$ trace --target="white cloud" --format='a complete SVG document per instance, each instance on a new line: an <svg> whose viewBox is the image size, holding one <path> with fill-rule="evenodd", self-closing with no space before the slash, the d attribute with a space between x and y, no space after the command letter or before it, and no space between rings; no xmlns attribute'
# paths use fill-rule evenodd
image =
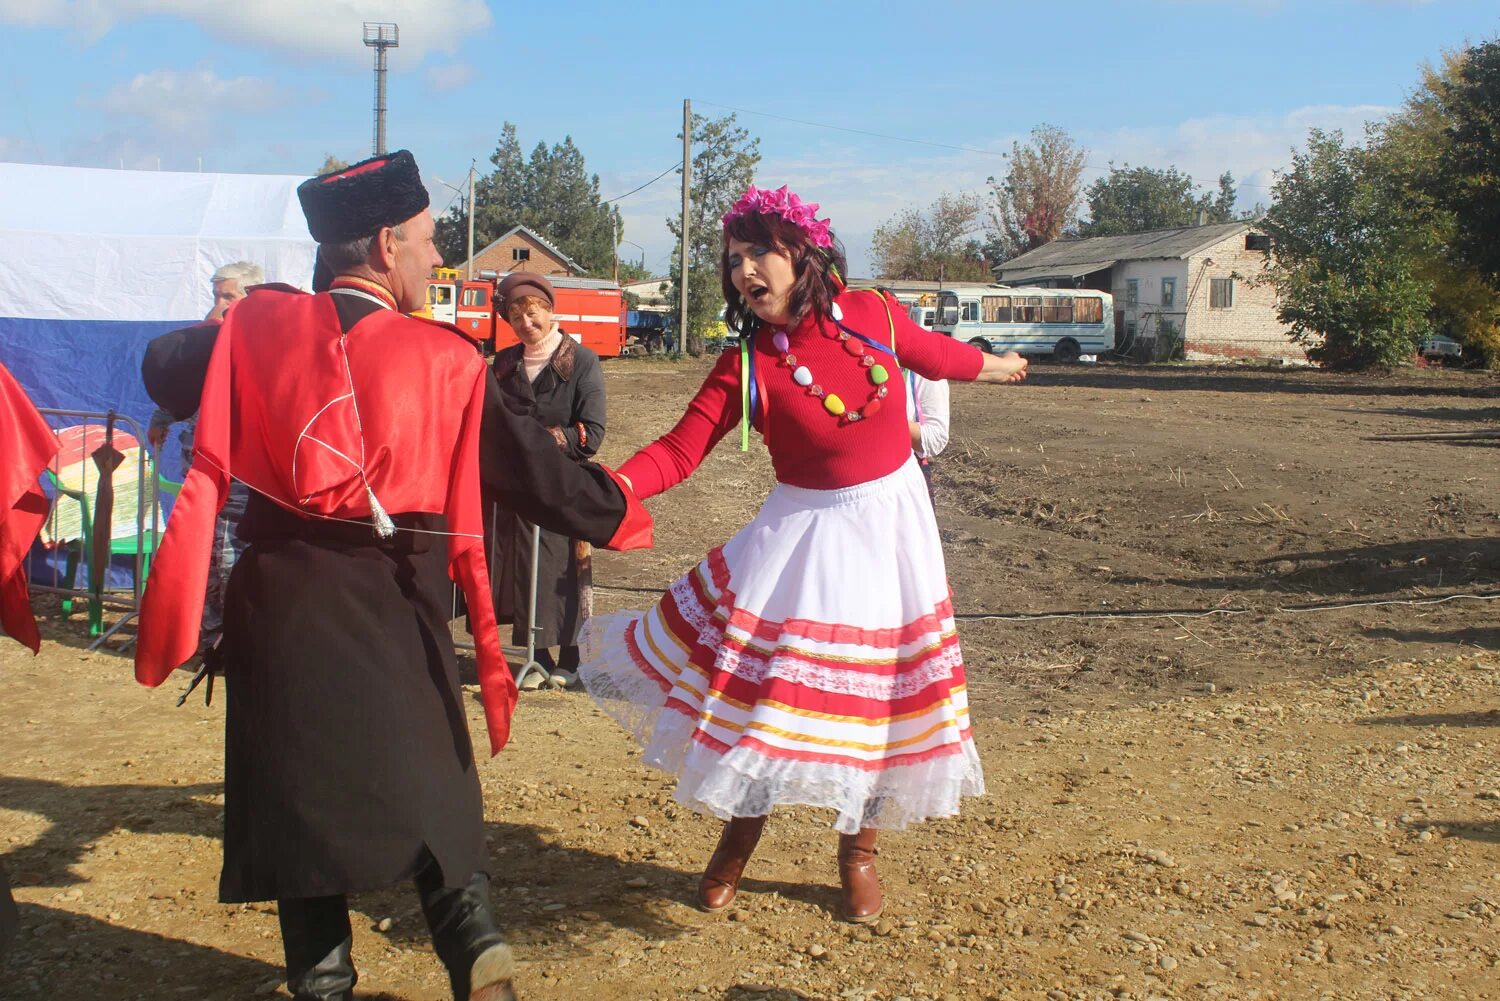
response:
<svg viewBox="0 0 1500 1001"><path fill-rule="evenodd" d="M65 12L66 0L0 0L0 21L29 26L56 23L61 20Z"/></svg>
<svg viewBox="0 0 1500 1001"><path fill-rule="evenodd" d="M219 38L298 53L367 59L362 42L363 21L396 22L400 27L400 47L392 56L393 64L417 65L430 51L453 51L462 37L488 28L492 17L485 0L321 0L316 4L298 0L246 0L213 4L204 0L0 0L0 22L32 26L52 24L72 28L91 41L104 37L115 25L148 16L178 16Z"/></svg>
<svg viewBox="0 0 1500 1001"><path fill-rule="evenodd" d="M936 151L896 160L906 146L847 142L795 152L784 142L768 149L756 175L757 183L776 186L786 183L805 197L820 202L848 252L855 276L869 275L869 240L875 228L904 208L924 208L944 192L987 192L986 177L1005 175L1009 160L995 154L1026 135L971 136L969 143L994 153ZM1352 139L1362 138L1364 122L1382 119L1394 109L1377 105L1301 107L1279 114L1195 117L1166 127L1073 132L1075 139L1090 150L1085 184L1105 173L1109 162L1161 168L1174 165L1207 190L1215 190L1220 173L1231 170L1239 187L1238 207L1242 210L1270 201L1276 171L1289 165L1292 149L1304 146L1308 128L1341 129ZM623 238L645 247L647 265L664 273L664 263L676 250L663 220L676 215L680 206L679 178L672 174L619 204L624 222ZM655 169L629 173L602 172L601 187L606 197L630 190L655 175ZM621 254L634 260L640 251L624 243Z"/></svg>
<svg viewBox="0 0 1500 1001"><path fill-rule="evenodd" d="M138 118L154 129L168 135L189 135L230 128L237 117L270 112L294 97L270 79L246 76L222 80L211 70L181 71L161 69L139 75L112 88L92 104L107 115Z"/></svg>
<svg viewBox="0 0 1500 1001"><path fill-rule="evenodd" d="M1221 172L1231 170L1239 186L1238 207L1246 210L1258 202L1269 203L1276 172L1289 164L1292 149L1303 147L1309 128L1341 129L1350 140L1362 140L1366 123L1380 120L1396 109L1378 105L1319 105L1297 108L1279 115L1243 116L1208 116L1190 119L1171 127L1126 129L1077 136L1091 150L1090 164L1095 168L1085 175L1087 181L1102 174L1110 161L1156 167L1174 166L1193 177L1199 186L1212 191Z"/></svg>
<svg viewBox="0 0 1500 1001"><path fill-rule="evenodd" d="M476 69L471 64L459 62L457 63L446 63L429 66L426 72L426 78L429 89L435 93L442 94L462 88L472 81L477 75Z"/></svg>

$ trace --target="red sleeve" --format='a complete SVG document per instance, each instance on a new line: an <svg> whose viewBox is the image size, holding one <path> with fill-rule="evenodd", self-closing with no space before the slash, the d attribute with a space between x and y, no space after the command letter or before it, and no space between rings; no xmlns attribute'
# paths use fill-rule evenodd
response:
<svg viewBox="0 0 1500 1001"><path fill-rule="evenodd" d="M615 533L605 545L605 549L616 551L651 548L653 541L653 521L632 488L622 481L618 473L600 464L601 468L620 491L625 500L625 513Z"/></svg>
<svg viewBox="0 0 1500 1001"><path fill-rule="evenodd" d="M194 457L154 557L141 601L135 652L135 677L141 684L155 688L197 653L216 517L226 500L229 485L232 372L231 348L237 335L232 322L215 340L204 379L198 421L194 434ZM277 482L253 469L245 478L251 482Z"/></svg>
<svg viewBox="0 0 1500 1001"><path fill-rule="evenodd" d="M895 347L900 366L914 371L923 377L933 380L975 381L983 365L983 354L980 350L946 335L932 332L918 325L909 318L900 303L886 296L886 301L895 329Z"/></svg>
<svg viewBox="0 0 1500 1001"><path fill-rule="evenodd" d="M59 448L56 437L22 388L0 363L0 456L5 456L0 468L0 633L12 636L34 652L39 652L40 639L29 597L24 560L51 507L37 480Z"/></svg>
<svg viewBox="0 0 1500 1001"><path fill-rule="evenodd" d="M687 478L701 463L722 437L741 419L741 405L738 349L724 351L676 426L665 435L639 451L618 468L618 473L628 478L638 498L645 499L662 492Z"/></svg>
<svg viewBox="0 0 1500 1001"><path fill-rule="evenodd" d="M476 667L492 757L507 744L518 692L501 647L489 585L490 576L485 553L479 465L479 441L489 375L477 354L461 360L471 364L474 377L469 402L465 409L448 474L448 486L444 507L449 529L449 577L462 589L470 610L471 631L476 653Z"/></svg>

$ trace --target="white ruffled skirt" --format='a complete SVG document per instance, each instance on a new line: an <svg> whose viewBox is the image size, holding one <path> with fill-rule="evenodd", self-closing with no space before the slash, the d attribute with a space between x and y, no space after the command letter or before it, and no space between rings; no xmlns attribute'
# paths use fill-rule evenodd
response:
<svg viewBox="0 0 1500 1001"><path fill-rule="evenodd" d="M678 775L677 801L723 818L766 814L780 804L801 804L832 808L839 832L852 833L863 827L901 829L914 822L958 813L961 797L984 794L982 771L970 728L965 678L937 527L920 467L914 459L884 478L847 488L815 490L779 484L750 524L676 582L649 611L595 616L583 626L580 676L591 697L643 744L645 762Z"/></svg>

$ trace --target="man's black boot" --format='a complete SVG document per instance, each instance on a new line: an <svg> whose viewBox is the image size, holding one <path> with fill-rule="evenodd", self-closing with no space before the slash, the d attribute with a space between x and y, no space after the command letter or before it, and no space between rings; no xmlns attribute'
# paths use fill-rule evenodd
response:
<svg viewBox="0 0 1500 1001"><path fill-rule="evenodd" d="M287 989L296 1001L353 1001L353 990L358 978L351 959L352 936L345 897L322 897L278 901L278 911L287 966Z"/></svg>
<svg viewBox="0 0 1500 1001"><path fill-rule="evenodd" d="M463 888L443 888L440 874L435 864L418 875L417 882L423 912L432 935L435 951L448 970L455 1001L517 1001L513 986L514 964L511 952L494 922L489 902L488 877L483 873L476 873Z"/></svg>

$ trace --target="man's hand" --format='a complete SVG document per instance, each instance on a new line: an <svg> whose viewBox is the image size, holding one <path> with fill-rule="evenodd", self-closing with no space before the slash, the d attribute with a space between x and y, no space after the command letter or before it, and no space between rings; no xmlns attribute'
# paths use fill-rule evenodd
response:
<svg viewBox="0 0 1500 1001"><path fill-rule="evenodd" d="M151 424L147 430L147 438L149 443L153 448L160 449L163 445L166 439L169 426L167 425Z"/></svg>

